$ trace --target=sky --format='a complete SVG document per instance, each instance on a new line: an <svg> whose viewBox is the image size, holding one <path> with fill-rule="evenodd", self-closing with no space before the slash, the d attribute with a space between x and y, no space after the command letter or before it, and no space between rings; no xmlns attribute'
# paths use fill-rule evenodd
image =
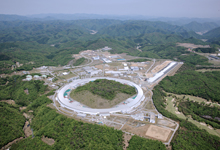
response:
<svg viewBox="0 0 220 150"><path fill-rule="evenodd" d="M220 18L220 0L0 0L0 14L14 14L21 15L44 14L52 13L59 14L73 14L80 13L91 14L114 15L141 15L151 17L172 17L205 18Z"/></svg>

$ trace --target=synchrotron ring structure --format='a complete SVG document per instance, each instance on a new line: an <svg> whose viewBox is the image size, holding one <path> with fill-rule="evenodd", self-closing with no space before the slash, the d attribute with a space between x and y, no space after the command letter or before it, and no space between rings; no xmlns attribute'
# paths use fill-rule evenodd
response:
<svg viewBox="0 0 220 150"><path fill-rule="evenodd" d="M62 87L58 90L57 89L56 99L60 104L63 107L74 111L78 113L82 113L94 115L100 114L101 115L114 113L118 112L125 113L133 112L131 111L135 109L133 108L137 108L145 98L142 88L136 84L132 82L127 80L114 78L104 77L94 77L96 78L92 78L82 79L76 80ZM75 100L73 100L69 97L67 93L79 86L81 86L91 81L93 81L97 79L105 79L112 80L135 87L137 92L137 95L134 97L129 98L122 103L120 103L117 105L111 108L101 109L95 109L87 107L80 103Z"/></svg>

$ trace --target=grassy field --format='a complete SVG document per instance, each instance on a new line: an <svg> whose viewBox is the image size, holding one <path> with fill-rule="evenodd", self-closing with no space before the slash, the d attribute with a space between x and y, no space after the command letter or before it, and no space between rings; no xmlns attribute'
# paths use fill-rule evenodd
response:
<svg viewBox="0 0 220 150"><path fill-rule="evenodd" d="M208 72L213 71L220 71L220 69L199 69L195 71L202 72L207 72L210 71Z"/></svg>
<svg viewBox="0 0 220 150"><path fill-rule="evenodd" d="M179 95L171 93L166 93L167 95L172 94L172 95L177 97L178 98L184 99L182 98L185 96L185 99L188 99L188 97L190 101L195 101L201 103L201 102L205 102L207 104L211 104L211 106L215 106L220 107L218 103L215 103L207 101L207 100L200 97L192 96L190 95Z"/></svg>
<svg viewBox="0 0 220 150"><path fill-rule="evenodd" d="M154 109L154 107L151 101L149 101L145 107L146 109L151 110L149 109Z"/></svg>
<svg viewBox="0 0 220 150"><path fill-rule="evenodd" d="M210 60L207 62L214 64L212 65L219 66L220 65L220 61L218 60Z"/></svg>
<svg viewBox="0 0 220 150"><path fill-rule="evenodd" d="M186 119L187 117L182 113L178 112L174 106L175 99L174 101L173 98L174 97L166 97L167 101L166 101L168 105L167 105L166 109L170 112L174 114L178 117L182 119ZM209 127L203 123L198 122L189 117L188 120L189 121L191 122L201 129L205 129L208 132L213 135L219 136L220 138L220 132Z"/></svg>
<svg viewBox="0 0 220 150"><path fill-rule="evenodd" d="M77 75L73 73L68 73L70 74L62 76L59 78L67 79L77 76Z"/></svg>
<svg viewBox="0 0 220 150"><path fill-rule="evenodd" d="M112 100L108 100L101 97L102 96L95 95L89 91L82 91L75 94L73 89L73 91L72 92L71 90L70 97L79 102L91 108L109 108L114 106L122 102L132 96L130 96L130 95L122 93L117 93L115 98Z"/></svg>

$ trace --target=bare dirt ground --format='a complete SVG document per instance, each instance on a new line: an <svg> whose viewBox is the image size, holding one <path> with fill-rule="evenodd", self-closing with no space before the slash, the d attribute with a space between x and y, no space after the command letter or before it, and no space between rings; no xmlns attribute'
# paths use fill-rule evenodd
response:
<svg viewBox="0 0 220 150"><path fill-rule="evenodd" d="M168 138L171 132L171 130L169 129L163 128L158 126L152 125L151 124L146 133L146 136L156 139L163 141L167 141Z"/></svg>
<svg viewBox="0 0 220 150"><path fill-rule="evenodd" d="M147 110L155 109L154 108L152 101L149 101L145 107Z"/></svg>
<svg viewBox="0 0 220 150"><path fill-rule="evenodd" d="M9 104L14 105L15 103L15 101L13 100L1 100L1 102L5 102Z"/></svg>
<svg viewBox="0 0 220 150"><path fill-rule="evenodd" d="M103 69L103 64L101 64L99 65L94 66L99 69ZM104 68L110 68L108 67L104 66L106 67Z"/></svg>
<svg viewBox="0 0 220 150"><path fill-rule="evenodd" d="M23 129L26 137L28 137L33 134L32 133L30 126L27 125L29 125L29 121L26 121Z"/></svg>
<svg viewBox="0 0 220 150"><path fill-rule="evenodd" d="M109 108L114 106L120 103L121 102L122 102L130 97L132 96L127 94L122 93L118 93L114 99L112 100L108 100L101 97L102 96L95 95L88 91L82 91L76 94L75 95L73 91L72 91L70 95L71 97L72 98L77 101L89 107L94 108Z"/></svg>
<svg viewBox="0 0 220 150"><path fill-rule="evenodd" d="M27 108L28 107L19 107L20 111L21 111Z"/></svg>
<svg viewBox="0 0 220 150"><path fill-rule="evenodd" d="M146 134L146 132L150 126L150 124L148 125L143 126L139 127L133 127L129 125L125 124L122 129L124 131L125 131L135 134L139 136L146 137L145 132Z"/></svg>
<svg viewBox="0 0 220 150"><path fill-rule="evenodd" d="M23 113L23 117L24 115L26 119L28 119L32 117L26 113Z"/></svg>
<svg viewBox="0 0 220 150"><path fill-rule="evenodd" d="M211 46L207 45L202 46L204 45L197 45L190 43L177 43L177 46L180 46L188 48L193 48L191 49L198 48L208 48Z"/></svg>
<svg viewBox="0 0 220 150"><path fill-rule="evenodd" d="M123 150L126 150L129 145L129 142L132 136L128 134L125 133L123 136L124 141L122 142L126 145L123 147Z"/></svg>
<svg viewBox="0 0 220 150"><path fill-rule="evenodd" d="M170 121L163 119L158 119L158 124L166 126L171 128L175 128L176 126L176 124Z"/></svg>
<svg viewBox="0 0 220 150"><path fill-rule="evenodd" d="M140 58L144 58L143 57L139 57L127 55L126 53L119 54L121 57L128 60Z"/></svg>
<svg viewBox="0 0 220 150"><path fill-rule="evenodd" d="M205 72L216 71L220 71L220 69L199 69L195 71L201 72Z"/></svg>
<svg viewBox="0 0 220 150"><path fill-rule="evenodd" d="M42 141L51 146L52 145L56 142L55 141L54 139L43 136L41 139Z"/></svg>
<svg viewBox="0 0 220 150"><path fill-rule="evenodd" d="M173 61L166 61L162 63L163 64L158 65L151 70L152 73L156 73L163 69L165 67L170 63Z"/></svg>

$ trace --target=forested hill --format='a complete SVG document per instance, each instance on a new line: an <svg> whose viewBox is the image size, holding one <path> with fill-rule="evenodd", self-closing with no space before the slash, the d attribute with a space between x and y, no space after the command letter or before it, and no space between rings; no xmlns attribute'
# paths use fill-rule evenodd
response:
<svg viewBox="0 0 220 150"><path fill-rule="evenodd" d="M26 41L36 41L40 44L49 44L60 43L64 43L68 41L72 41L78 39L79 37L89 35L89 31L82 27L75 25L70 22L61 21L57 21L37 22L34 21L29 23L25 22L16 27L7 28L2 30L0 30L0 42L5 42ZM17 24L17 22L14 23Z"/></svg>
<svg viewBox="0 0 220 150"><path fill-rule="evenodd" d="M170 24L163 22L159 22L141 21L125 21L121 24L118 24L106 27L99 31L99 34L105 34L116 37L117 36L136 36L144 34L157 32L165 34L175 34L183 36L184 38L195 37L199 38L199 35L196 34L192 32L188 32L182 27L174 25L170 25Z"/></svg>
<svg viewBox="0 0 220 150"><path fill-rule="evenodd" d="M130 55L143 57L173 59L178 57L182 54L188 53L183 49L176 46L176 42L200 44L204 45L208 43L200 41L201 36L192 31L189 32L182 27L176 25L172 25L164 22L154 22L139 20L131 21L100 19L90 20L61 20L33 21L29 20L23 21L19 20L15 21L0 21L0 73L8 73L12 72L11 67L16 61L25 65L18 70L30 70L34 67L38 67L42 65L65 65L72 59L74 59L71 54L75 54L88 49L97 49L106 46L113 48L112 53L127 53ZM136 47L138 43L141 46L142 52L138 51ZM91 29L98 32L95 34L91 34Z"/></svg>
<svg viewBox="0 0 220 150"><path fill-rule="evenodd" d="M192 22L188 24L183 25L184 28L188 30L190 30L196 32L200 32L209 31L215 28L219 27L219 25L215 23L211 22L201 23L199 23L195 21Z"/></svg>
<svg viewBox="0 0 220 150"><path fill-rule="evenodd" d="M220 27L216 28L204 34L204 37L210 40L208 40L208 41L215 44L220 44Z"/></svg>
<svg viewBox="0 0 220 150"><path fill-rule="evenodd" d="M206 36L208 38L215 38L220 37L220 27L219 27L217 28L216 28L204 34L204 36Z"/></svg>
<svg viewBox="0 0 220 150"><path fill-rule="evenodd" d="M99 20L85 20L63 21L56 21L58 20L49 21L0 21L0 42L23 41L36 41L41 44L45 44L64 43L69 41L78 40L80 37L80 40L90 40L95 37L104 35L116 37L121 36L137 36L145 34L152 33L156 32L164 34L176 34L181 36L184 38L188 38L192 37L197 38L201 38L199 35L193 32L189 32L182 27L162 22L138 21L129 21L111 20L103 19ZM98 31L97 35L90 36L89 30L96 30Z"/></svg>

